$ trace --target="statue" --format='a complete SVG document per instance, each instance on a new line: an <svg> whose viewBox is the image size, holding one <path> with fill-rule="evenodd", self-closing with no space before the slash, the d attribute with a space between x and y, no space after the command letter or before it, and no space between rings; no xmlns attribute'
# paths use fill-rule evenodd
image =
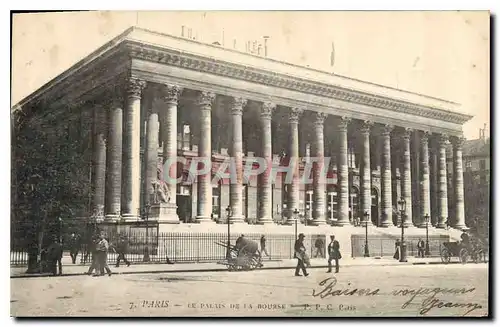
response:
<svg viewBox="0 0 500 327"><path fill-rule="evenodd" d="M151 182L154 190L154 199L155 203L170 203L171 199L171 194L168 186L165 182L162 177L163 175L163 170L161 166L162 165L158 165L157 172L157 179Z"/></svg>

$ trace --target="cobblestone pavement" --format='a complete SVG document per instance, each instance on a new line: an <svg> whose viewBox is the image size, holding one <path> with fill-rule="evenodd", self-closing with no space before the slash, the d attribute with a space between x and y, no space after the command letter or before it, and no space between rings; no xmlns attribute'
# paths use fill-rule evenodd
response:
<svg viewBox="0 0 500 327"><path fill-rule="evenodd" d="M379 266L363 266L343 268L339 274L327 274L324 268L310 269L309 277L295 277L292 270L266 270L247 272L205 272L144 274L97 277L84 276L25 278L11 279L11 315L16 316L234 316L413 316L425 316L483 316L487 314L488 264L468 264L464 265Z"/></svg>

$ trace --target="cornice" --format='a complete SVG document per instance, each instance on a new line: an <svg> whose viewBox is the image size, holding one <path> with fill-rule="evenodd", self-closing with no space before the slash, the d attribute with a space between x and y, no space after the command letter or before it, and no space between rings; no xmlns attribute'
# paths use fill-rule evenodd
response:
<svg viewBox="0 0 500 327"><path fill-rule="evenodd" d="M176 50L161 48L132 41L125 41L124 45L129 52L131 57L139 59L183 68L247 81L270 86L302 92L368 106L391 110L397 112L415 115L460 124L467 122L472 116L439 108L387 97L338 86L323 83L292 76L281 74L243 65L181 52Z"/></svg>

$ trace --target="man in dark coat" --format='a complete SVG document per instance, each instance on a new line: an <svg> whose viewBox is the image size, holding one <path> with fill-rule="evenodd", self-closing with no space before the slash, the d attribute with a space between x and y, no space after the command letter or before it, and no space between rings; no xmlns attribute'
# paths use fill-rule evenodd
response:
<svg viewBox="0 0 500 327"><path fill-rule="evenodd" d="M418 257L423 258L424 258L424 254L425 244L423 240L421 239L420 238L417 244L418 256Z"/></svg>
<svg viewBox="0 0 500 327"><path fill-rule="evenodd" d="M73 264L76 264L76 260L80 249L80 235L73 233L72 233L69 239L68 243L68 247L70 251L70 254L72 261Z"/></svg>
<svg viewBox="0 0 500 327"><path fill-rule="evenodd" d="M57 268L59 268L59 275L62 275L62 264L61 260L63 255L63 249L57 238L54 238L53 242L49 246L46 251L47 255L47 260L49 264L50 269L54 276L57 275Z"/></svg>
<svg viewBox="0 0 500 327"><path fill-rule="evenodd" d="M338 241L336 240L334 235L331 236L331 241L328 246L328 252L329 256L328 263L328 271L326 272L332 272L332 260L335 260L335 273L339 273L339 261L342 257L340 251L340 246Z"/></svg>
<svg viewBox="0 0 500 327"><path fill-rule="evenodd" d="M128 251L128 242L125 236L121 236L118 242L116 247L116 251L118 254L117 258L116 267L119 267L120 261L123 260L127 266L127 267L130 266L130 262L127 260L125 256Z"/></svg>
<svg viewBox="0 0 500 327"><path fill-rule="evenodd" d="M298 260L295 272L295 276L303 276L299 273L301 269L305 277L309 275L306 270L305 263L305 261L309 261L308 260L305 247L303 243L305 236L303 233L300 233L297 240L296 240L294 248L295 252L295 257Z"/></svg>

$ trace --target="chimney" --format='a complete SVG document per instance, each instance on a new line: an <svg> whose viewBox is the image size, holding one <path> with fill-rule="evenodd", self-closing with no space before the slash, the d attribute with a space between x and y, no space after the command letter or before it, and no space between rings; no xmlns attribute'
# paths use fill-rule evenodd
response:
<svg viewBox="0 0 500 327"><path fill-rule="evenodd" d="M186 26L182 25L181 30L181 36L184 37L185 37L185 27Z"/></svg>
<svg viewBox="0 0 500 327"><path fill-rule="evenodd" d="M261 55L262 46L263 45L259 43L257 51L258 56L259 55Z"/></svg>
<svg viewBox="0 0 500 327"><path fill-rule="evenodd" d="M236 49L236 39L233 39L233 49Z"/></svg>
<svg viewBox="0 0 500 327"><path fill-rule="evenodd" d="M192 28L188 28L188 38L190 38L191 40L192 36Z"/></svg>
<svg viewBox="0 0 500 327"><path fill-rule="evenodd" d="M266 58L268 54L267 41L269 38L269 36L263 36L264 40L264 55Z"/></svg>

